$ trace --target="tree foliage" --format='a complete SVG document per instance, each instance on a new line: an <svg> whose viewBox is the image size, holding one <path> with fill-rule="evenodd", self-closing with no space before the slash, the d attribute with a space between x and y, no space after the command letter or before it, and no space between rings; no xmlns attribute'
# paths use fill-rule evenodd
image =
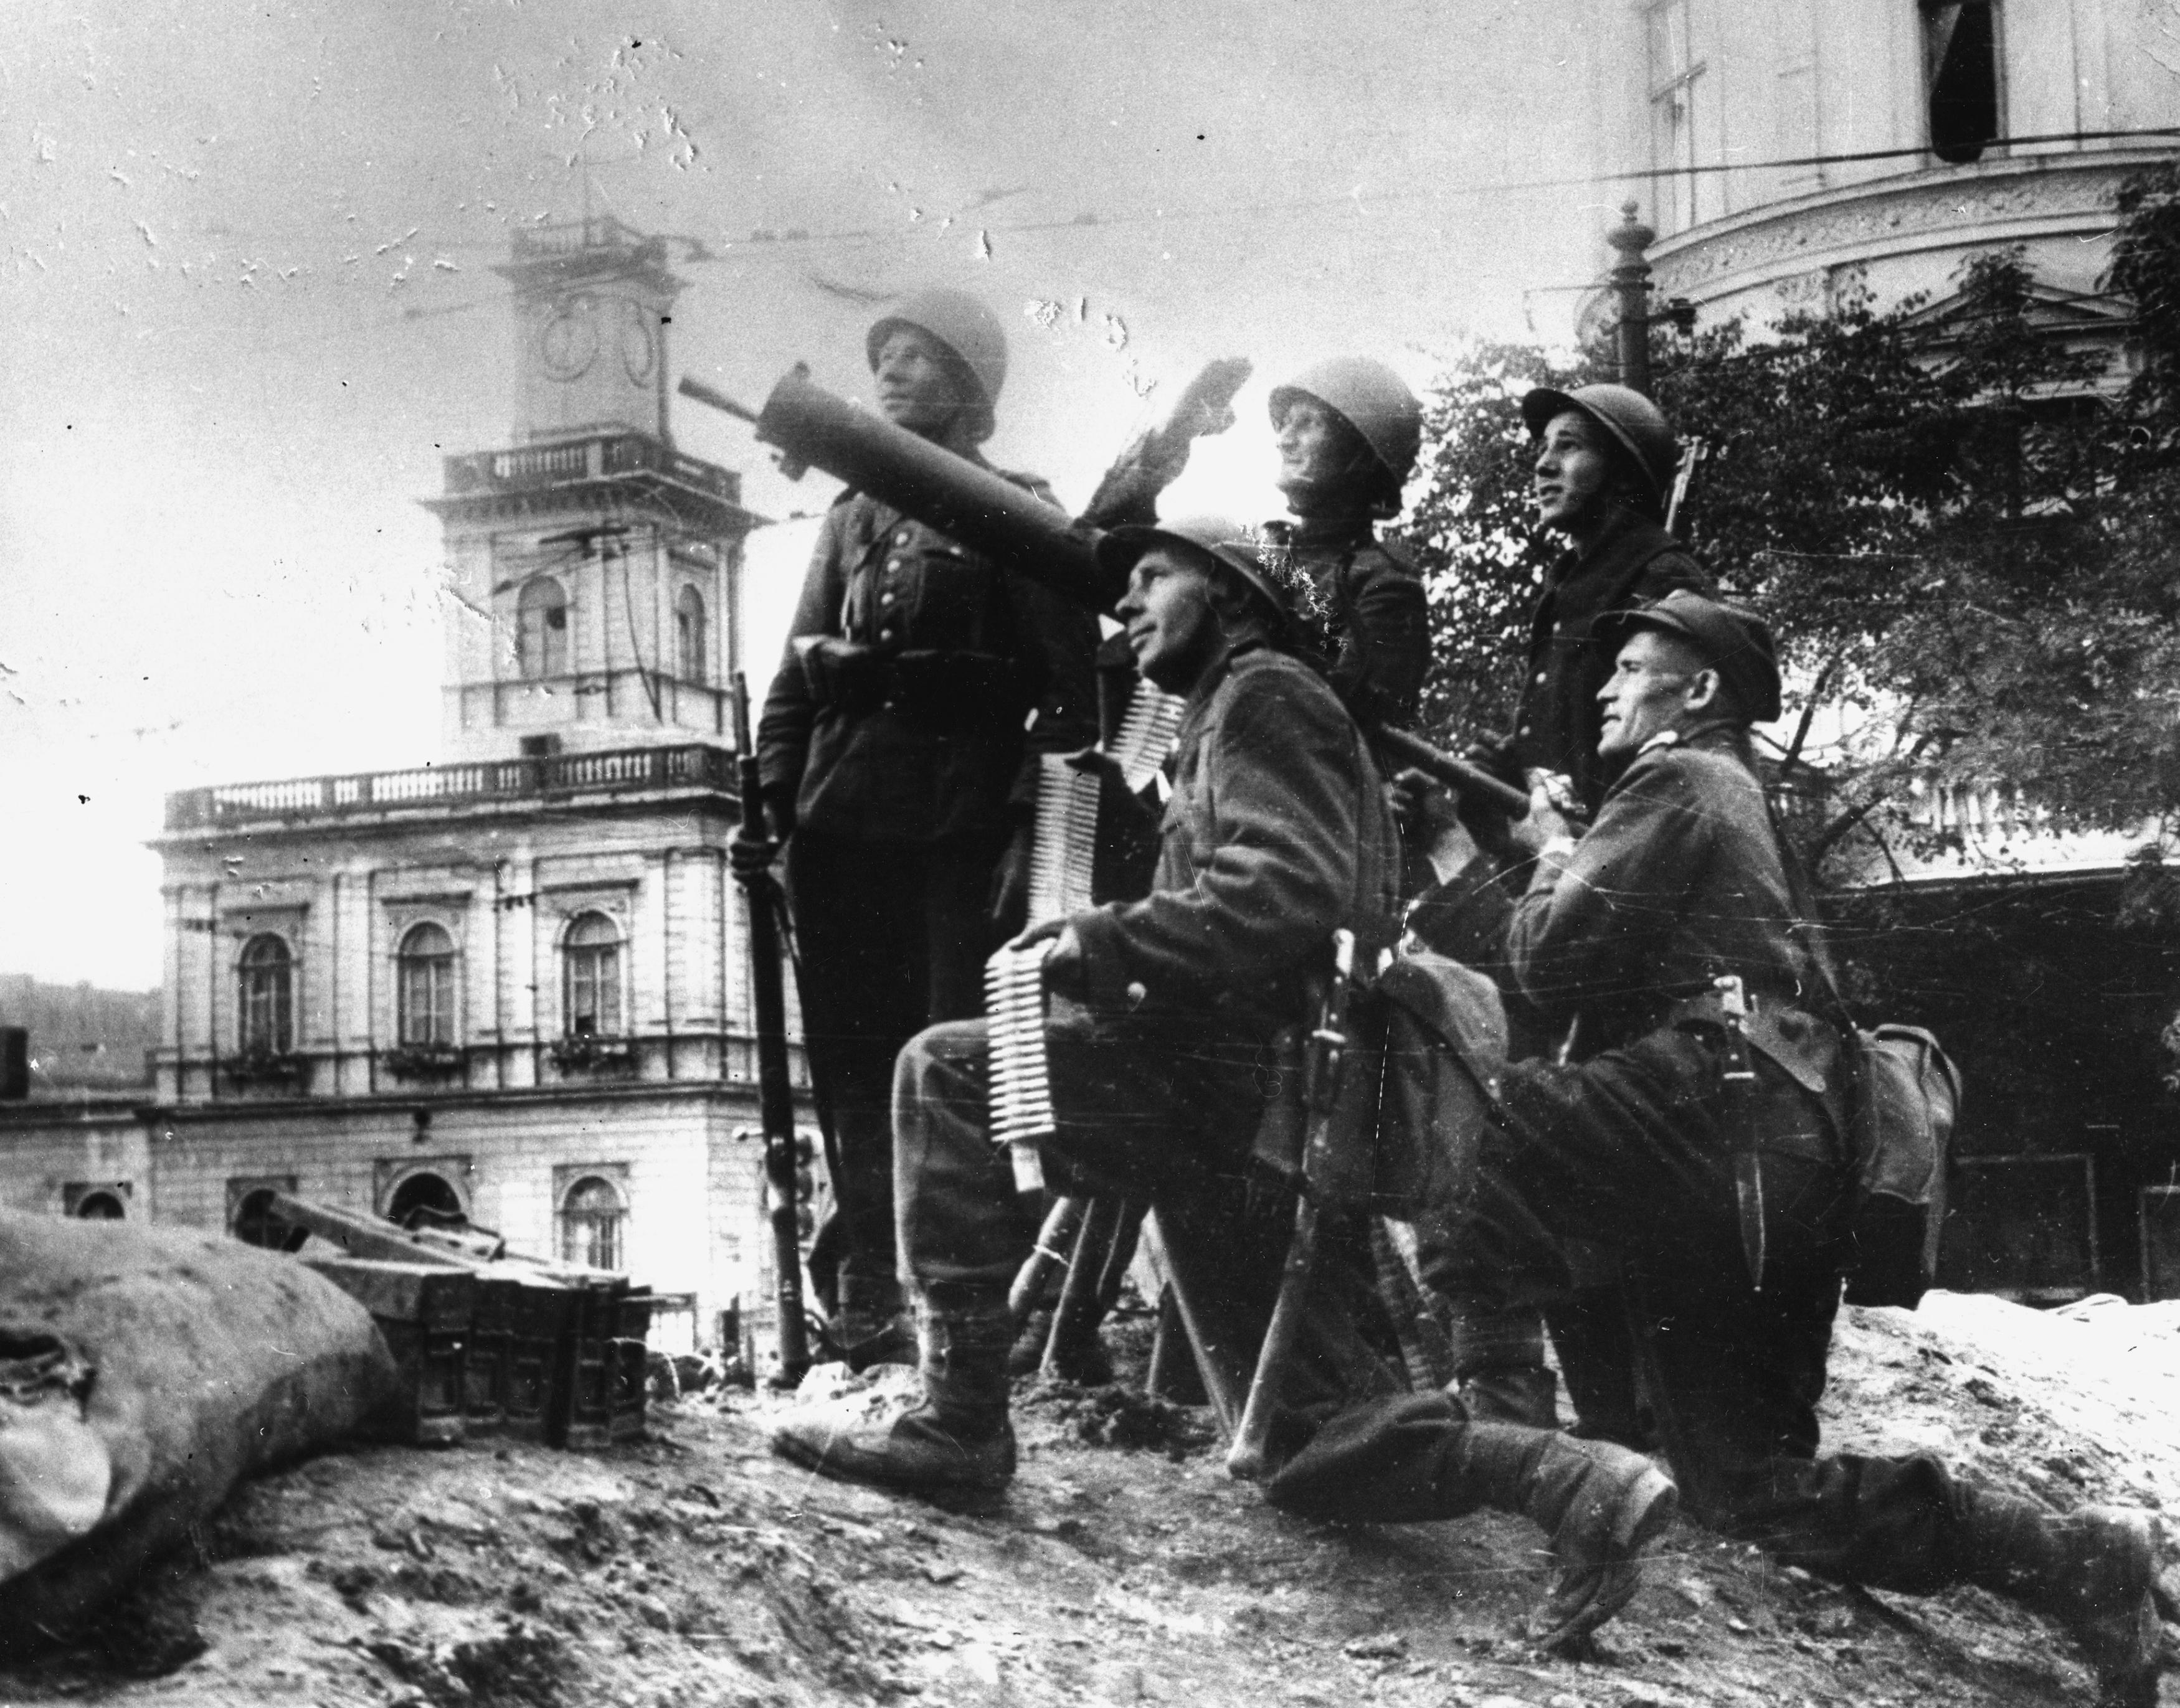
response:
<svg viewBox="0 0 2180 1708"><path fill-rule="evenodd" d="M2136 374L2116 383L2108 339L2091 336L2095 306L2039 287L2018 250L1985 252L1965 263L1948 298L1880 309L1858 286L1836 289L1828 312L1792 315L1759 343L1735 323L1656 341L1656 391L1670 418L1709 448L1678 530L1730 590L1771 619L1790 674L1789 710L1775 743L1782 783L1811 807L1801 827L1812 855L1906 832L1902 810L1913 777L2008 783L2067 823L2125 827L2180 808L2173 735L2180 684L2180 173L2169 169L2128 185L2108 285L2135 305ZM1429 577L1438 649L1425 709L1441 736L1498 725L1513 702L1529 612L1555 549L1534 530L1527 495L1529 458L1517 398L1529 387L1610 376L1600 352L1561 367L1534 348L1484 344L1451 367L1428 404L1425 481L1407 530Z"/></svg>

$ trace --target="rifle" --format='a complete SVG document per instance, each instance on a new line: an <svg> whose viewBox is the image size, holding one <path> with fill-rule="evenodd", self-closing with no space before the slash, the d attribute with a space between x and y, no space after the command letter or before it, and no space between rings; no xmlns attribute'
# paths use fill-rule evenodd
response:
<svg viewBox="0 0 2180 1708"><path fill-rule="evenodd" d="M779 448L781 471L795 479L813 466L950 535L964 546L1047 587L1065 599L1109 616L1125 589L1125 580L1098 563L1098 546L1104 530L1072 521L1012 482L816 385L800 363L775 385L762 411L753 411L702 381L684 376L679 393L755 426L757 438ZM1453 789L1485 799L1517 818L1528 812L1527 794L1405 730L1380 726L1370 733L1378 744Z"/></svg>
<svg viewBox="0 0 2180 1708"><path fill-rule="evenodd" d="M1230 1475L1252 1480L1263 1478L1269 1469L1269 1440L1281 1376L1300 1336L1316 1258L1322 1188L1338 1138L1334 1120L1348 1043L1346 1014L1357 946L1354 932L1343 929L1335 933L1335 964L1305 1056L1306 1121L1302 1172L1291 1235L1273 1310L1226 1463Z"/></svg>
<svg viewBox="0 0 2180 1708"><path fill-rule="evenodd" d="M733 678L733 707L741 819L735 836L745 856L735 865L735 878L743 888L748 915L764 1170L775 1259L775 1292L782 1387L798 1383L810 1365L803 1308L794 1105L788 1065L779 920L783 897L769 869L756 864L752 854L768 843L759 762L752 744L747 678L738 670Z"/></svg>

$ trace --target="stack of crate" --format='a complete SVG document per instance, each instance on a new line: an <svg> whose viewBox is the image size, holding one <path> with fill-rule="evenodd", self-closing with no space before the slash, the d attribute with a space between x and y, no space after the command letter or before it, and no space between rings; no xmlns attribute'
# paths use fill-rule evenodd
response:
<svg viewBox="0 0 2180 1708"><path fill-rule="evenodd" d="M631 1287L625 1276L526 1259L506 1252L504 1241L469 1230L405 1229L388 1222L282 1195L273 1212L328 1249L304 1250L301 1257L370 1310L405 1376L404 1411L392 1431L405 1441L437 1445L496 1436L586 1451L641 1436L645 1428L650 1288Z"/></svg>

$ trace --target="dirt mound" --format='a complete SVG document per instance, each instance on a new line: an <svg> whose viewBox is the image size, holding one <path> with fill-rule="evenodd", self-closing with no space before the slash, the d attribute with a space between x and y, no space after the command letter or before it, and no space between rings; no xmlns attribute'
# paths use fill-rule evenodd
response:
<svg viewBox="0 0 2180 1708"><path fill-rule="evenodd" d="M1598 1708L2089 1703L2088 1678L2051 1629L1974 1590L1919 1601L1839 1590L1685 1525L1670 1535L1643 1592L1586 1662L1545 1660L1512 1634L1547 1578L1539 1533L1511 1517L1411 1528L1340 1528L1289 1518L1226 1477L1204 1414L1150 1403L1126 1387L1021 1387L1021 1475L1004 1500L955 1510L812 1478L769 1456L764 1434L784 1401L729 1389L661 1407L657 1439L597 1458L512 1446L328 1457L250 1486L137 1601L143 1628L161 1631L164 1657L83 1650L0 1673L0 1701L77 1700L211 1708L257 1703L504 1708L785 1708L818 1703L1065 1705L1157 1702L1331 1708L1361 1700L1423 1708ZM2060 1506L2094 1497L2180 1502L2180 1453L2161 1375L2180 1368L2180 1334L2151 1311L2073 1325L1982 1301L1935 1300L1924 1313L1846 1313L1826 1427L1842 1443L1936 1447Z"/></svg>

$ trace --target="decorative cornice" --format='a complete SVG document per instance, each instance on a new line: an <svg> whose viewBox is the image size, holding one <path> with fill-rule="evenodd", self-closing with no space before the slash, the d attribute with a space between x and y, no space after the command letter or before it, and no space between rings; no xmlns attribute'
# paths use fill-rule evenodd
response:
<svg viewBox="0 0 2180 1708"><path fill-rule="evenodd" d="M2040 156L1907 174L1770 202L1691 228L1655 245L1649 256L1659 294L1708 299L1822 268L1953 245L1983 244L2041 235L2092 233L2110 228L2114 191L2128 174L2171 157L2168 151L2131 150Z"/></svg>

